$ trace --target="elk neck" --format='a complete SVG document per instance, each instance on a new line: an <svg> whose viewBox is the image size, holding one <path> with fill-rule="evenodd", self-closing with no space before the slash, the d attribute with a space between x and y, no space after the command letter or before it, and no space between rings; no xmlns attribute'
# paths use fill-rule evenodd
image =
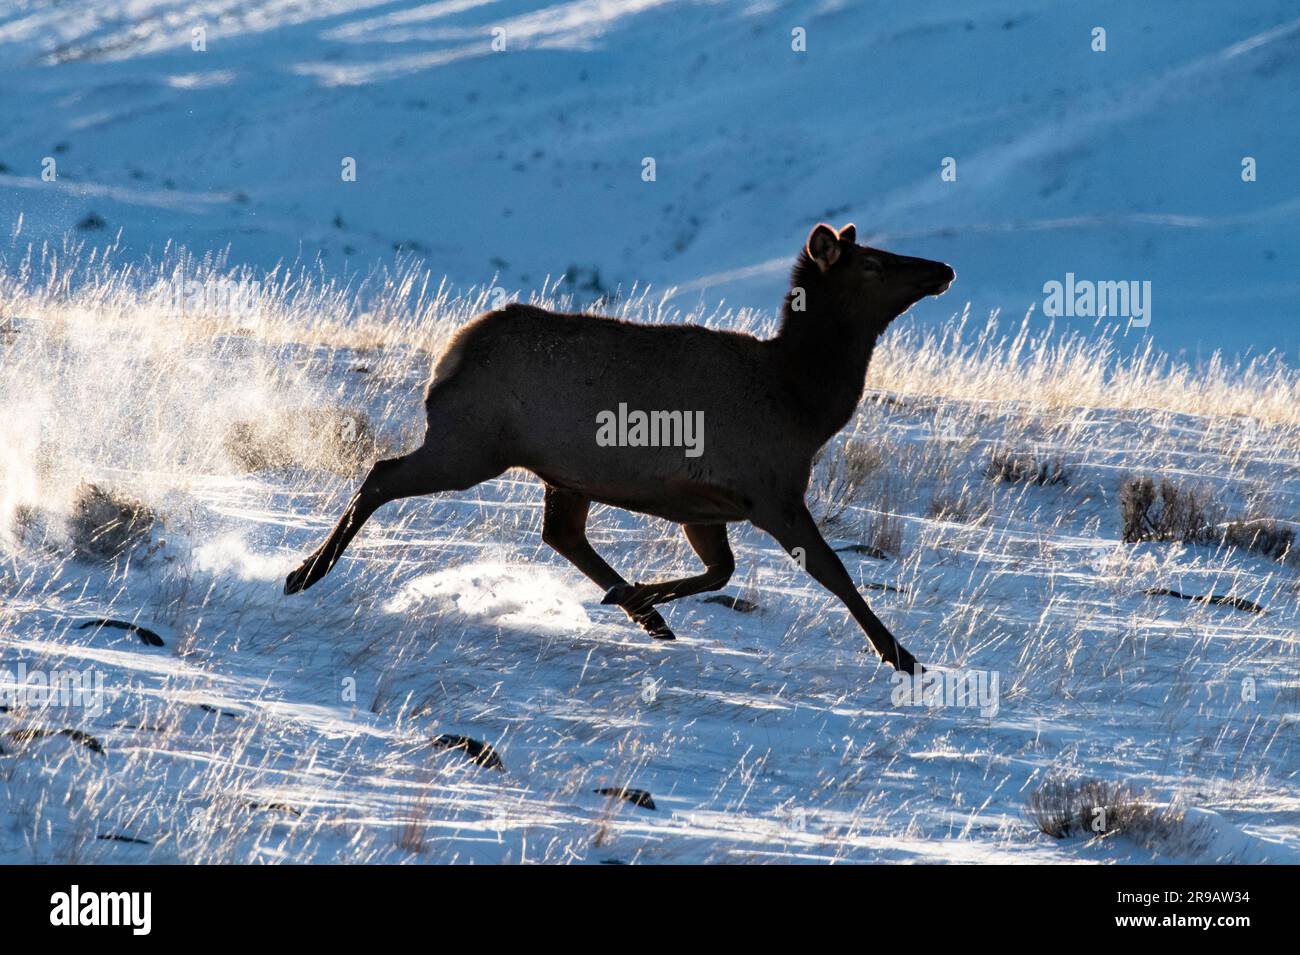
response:
<svg viewBox="0 0 1300 955"><path fill-rule="evenodd" d="M824 275L805 253L794 270L791 290L784 299L780 330L773 341L782 377L791 401L819 444L828 440L850 420L862 396L869 363L883 323L878 322L868 303L847 301L838 292L833 276ZM796 289L804 289L804 309L798 312L793 307Z"/></svg>

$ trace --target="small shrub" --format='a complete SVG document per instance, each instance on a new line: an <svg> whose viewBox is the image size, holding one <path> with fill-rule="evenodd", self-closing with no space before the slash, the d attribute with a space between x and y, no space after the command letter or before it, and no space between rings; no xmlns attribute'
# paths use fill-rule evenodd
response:
<svg viewBox="0 0 1300 955"><path fill-rule="evenodd" d="M1209 542L1213 536L1213 528L1222 518L1221 509L1208 500L1208 492L1181 488L1162 478L1158 488L1151 477L1128 478L1121 486L1120 497L1123 525L1123 540L1128 543L1147 541L1196 544Z"/></svg>
<svg viewBox="0 0 1300 955"><path fill-rule="evenodd" d="M228 457L242 470L251 473L274 470L290 466L293 462L284 442L276 440L273 429L260 422L246 421L236 421L229 426L223 438L223 449Z"/></svg>
<svg viewBox="0 0 1300 955"><path fill-rule="evenodd" d="M888 441L878 442L858 438L825 448L815 459L810 505L819 525L831 533L857 539L854 548L881 558L902 552L903 524L896 512L898 503L896 464L896 450ZM856 504L859 509L849 513Z"/></svg>
<svg viewBox="0 0 1300 955"><path fill-rule="evenodd" d="M114 559L147 540L156 520L154 511L138 500L92 483L83 481L78 487L74 497L69 525L69 532L75 553L81 558L104 561Z"/></svg>
<svg viewBox="0 0 1300 955"><path fill-rule="evenodd" d="M1041 832L1058 839L1079 835L1091 838L1124 835L1145 846L1160 842L1169 842L1183 834L1184 813L1152 805L1123 783L1084 779L1049 781L1028 796L1027 816Z"/></svg>
<svg viewBox="0 0 1300 955"><path fill-rule="evenodd" d="M1222 543L1228 546L1259 554L1280 562L1289 561L1293 555L1295 539L1295 530L1266 518L1232 520L1223 527L1221 537Z"/></svg>
<svg viewBox="0 0 1300 955"><path fill-rule="evenodd" d="M364 412L352 409L328 408L305 411L303 422L315 452L314 459L315 466L338 474L351 475L372 462L378 453L378 443L368 415Z"/></svg>
<svg viewBox="0 0 1300 955"><path fill-rule="evenodd" d="M12 534L17 541L26 544L34 543L45 536L40 510L32 504L18 504L13 509L10 522Z"/></svg>
<svg viewBox="0 0 1300 955"><path fill-rule="evenodd" d="M297 467L320 469L347 476L353 476L378 456L379 445L368 416L359 410L328 407L287 411L273 418L254 421L236 421L229 427L223 439L223 448L230 459L241 469L251 473Z"/></svg>
<svg viewBox="0 0 1300 955"><path fill-rule="evenodd" d="M1014 452L1006 448L994 447L990 453L985 472L986 476L996 482L1019 483L1028 483L1041 486L1048 485L1069 484L1068 476L1063 460L1059 455L1040 459L1031 452Z"/></svg>
<svg viewBox="0 0 1300 955"><path fill-rule="evenodd" d="M1277 561L1289 561L1293 557L1295 534L1293 529L1267 517L1228 517L1223 507L1209 500L1210 492L1181 488L1164 479L1158 487L1150 477L1128 478L1121 486L1120 496L1123 525L1123 541L1130 543L1149 541L1226 546L1258 554Z"/></svg>

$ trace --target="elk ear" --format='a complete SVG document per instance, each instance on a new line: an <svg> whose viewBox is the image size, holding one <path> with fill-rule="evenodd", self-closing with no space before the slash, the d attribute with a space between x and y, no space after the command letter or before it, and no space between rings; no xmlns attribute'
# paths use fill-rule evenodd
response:
<svg viewBox="0 0 1300 955"><path fill-rule="evenodd" d="M839 236L840 240L852 244L856 243L856 227L852 222L844 226L839 232Z"/></svg>
<svg viewBox="0 0 1300 955"><path fill-rule="evenodd" d="M809 236L806 247L807 254L817 264L821 271L825 272L833 266L840 256L839 238L834 230L824 223L820 223L812 231Z"/></svg>

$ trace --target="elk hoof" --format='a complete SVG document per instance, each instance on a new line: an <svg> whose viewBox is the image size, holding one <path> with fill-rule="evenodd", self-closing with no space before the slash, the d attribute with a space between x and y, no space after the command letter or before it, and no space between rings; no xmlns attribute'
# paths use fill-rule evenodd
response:
<svg viewBox="0 0 1300 955"><path fill-rule="evenodd" d="M288 575L285 580L283 591L285 595L291 595L296 594L305 589L307 585L305 581L306 575L306 566L304 565L295 570Z"/></svg>
<svg viewBox="0 0 1300 955"><path fill-rule="evenodd" d="M291 595L296 594L307 589L320 580L329 569L323 562L318 560L313 556L305 561L285 578L284 595Z"/></svg>
<svg viewBox="0 0 1300 955"><path fill-rule="evenodd" d="M674 640L675 636L659 612L649 607L637 607L638 594L643 588L638 584L623 584L610 588L602 600L602 605L616 605L623 609L630 619L641 627L652 637L659 640Z"/></svg>
<svg viewBox="0 0 1300 955"><path fill-rule="evenodd" d="M657 626L642 625L643 627L650 636L655 640L668 641L674 641L676 638L674 632L665 624Z"/></svg>
<svg viewBox="0 0 1300 955"><path fill-rule="evenodd" d="M633 616L633 620L639 625L653 638L659 640L675 640L675 635L666 623L663 617L655 609Z"/></svg>
<svg viewBox="0 0 1300 955"><path fill-rule="evenodd" d="M631 620L639 626L654 639L667 641L676 639L675 635L659 612L652 609L639 612L634 612L623 607Z"/></svg>
<svg viewBox="0 0 1300 955"><path fill-rule="evenodd" d="M897 658L893 659L886 658L896 671L902 671L919 677L924 674L925 668L917 661L913 655L900 644L896 644Z"/></svg>
<svg viewBox="0 0 1300 955"><path fill-rule="evenodd" d="M647 620L637 620L638 624L641 624L641 628L644 630L658 641L675 641L677 635L673 631L668 629L666 622L656 613L657 620L653 621Z"/></svg>

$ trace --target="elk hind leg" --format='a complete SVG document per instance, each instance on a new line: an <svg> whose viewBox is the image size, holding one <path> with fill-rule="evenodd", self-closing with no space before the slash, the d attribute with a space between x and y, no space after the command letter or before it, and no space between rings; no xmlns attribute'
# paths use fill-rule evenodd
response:
<svg viewBox="0 0 1300 955"><path fill-rule="evenodd" d="M367 520L383 505L394 500L442 491L466 489L500 474L505 469L468 455L459 460L441 453L427 442L411 454L376 462L360 487L347 504L342 515L327 539L285 579L284 594L295 594L311 587L328 573Z"/></svg>

